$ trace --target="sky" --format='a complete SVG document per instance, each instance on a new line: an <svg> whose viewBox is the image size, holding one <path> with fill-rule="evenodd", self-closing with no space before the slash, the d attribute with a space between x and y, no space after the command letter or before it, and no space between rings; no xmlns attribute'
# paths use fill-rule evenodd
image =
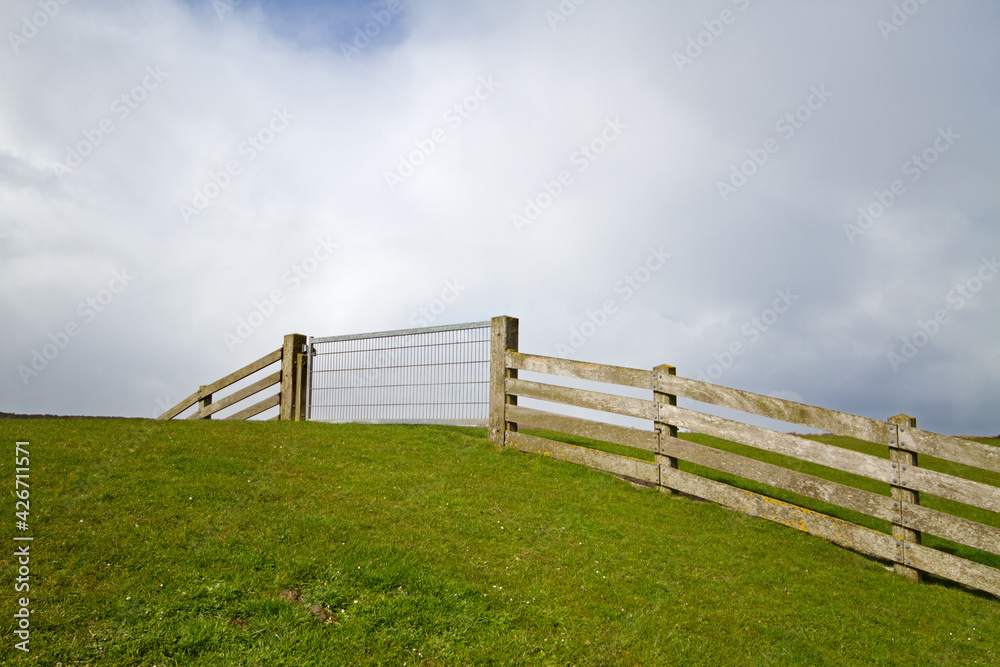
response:
<svg viewBox="0 0 1000 667"><path fill-rule="evenodd" d="M879 419L906 412L925 430L992 436L1000 433L1000 10L996 2L720 0L692 2L569 0L332 2L248 0L5 0L0 18L0 412L153 417L204 385L278 348L286 333L326 336L517 316L523 352L642 368L671 364L684 376Z"/></svg>

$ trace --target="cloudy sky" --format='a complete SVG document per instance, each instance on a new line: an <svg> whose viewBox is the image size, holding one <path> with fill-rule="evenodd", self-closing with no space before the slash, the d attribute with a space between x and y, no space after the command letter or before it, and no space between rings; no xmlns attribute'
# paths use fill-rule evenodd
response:
<svg viewBox="0 0 1000 667"><path fill-rule="evenodd" d="M1000 434L1000 8L992 2L714 0L710 2L571 0L329 2L250 0L5 0L0 12L0 361L0 411L149 417L219 377L278 347L287 332L318 336L480 320L504 313L520 318L522 351L645 368L668 362L686 376L881 419L905 412L930 431Z"/></svg>

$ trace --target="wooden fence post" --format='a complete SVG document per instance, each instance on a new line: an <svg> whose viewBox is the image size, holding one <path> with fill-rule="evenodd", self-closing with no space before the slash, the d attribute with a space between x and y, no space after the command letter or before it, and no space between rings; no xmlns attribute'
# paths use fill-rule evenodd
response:
<svg viewBox="0 0 1000 667"><path fill-rule="evenodd" d="M654 458L660 469L660 491L674 495L675 491L664 484L664 477L661 471L665 468L678 469L678 458L661 454L661 441L669 437L677 437L677 427L666 423L658 407L657 412L657 418L654 425L657 436L657 448ZM654 373L654 390L653 399L657 406L662 404L676 406L677 402L676 395L665 393L662 378L667 375L671 376L676 375L675 367L668 365L659 365L653 369Z"/></svg>
<svg viewBox="0 0 1000 667"><path fill-rule="evenodd" d="M892 534L898 546L895 567L895 572L915 581L921 581L923 577L922 572L909 566L911 562L908 551L911 545L921 543L921 533L909 527L912 511L911 507L919 504L919 493L908 487L909 469L918 465L917 453L906 448L907 443L912 443L912 436L907 430L916 427L916 418L900 414L889 419L889 453L892 469L893 481L891 488L894 509L898 509L898 518L894 519Z"/></svg>
<svg viewBox="0 0 1000 667"><path fill-rule="evenodd" d="M306 336L299 334L290 334L285 336L282 350L281 367L280 401L279 406L279 420L298 420L301 409L299 405L299 361L300 355L306 343Z"/></svg>
<svg viewBox="0 0 1000 667"><path fill-rule="evenodd" d="M506 368L506 350L518 351L519 323L517 318L505 316L498 316L491 319L491 343L489 399L489 438L495 444L501 446L505 445L506 432L516 430L516 424L506 421L506 405L516 405L516 396L507 396L506 379L517 377L517 370Z"/></svg>
<svg viewBox="0 0 1000 667"><path fill-rule="evenodd" d="M307 393L309 384L307 376L308 370L308 356L309 352L305 353L299 353L297 356L297 372L296 407L294 411L296 421L306 421L307 417L306 411L307 401Z"/></svg>
<svg viewBox="0 0 1000 667"><path fill-rule="evenodd" d="M199 400L197 406L197 411L201 411L211 405L212 401L212 393L203 395ZM204 392L207 386L204 385L199 388L200 392ZM211 415L201 418L204 419L212 419Z"/></svg>

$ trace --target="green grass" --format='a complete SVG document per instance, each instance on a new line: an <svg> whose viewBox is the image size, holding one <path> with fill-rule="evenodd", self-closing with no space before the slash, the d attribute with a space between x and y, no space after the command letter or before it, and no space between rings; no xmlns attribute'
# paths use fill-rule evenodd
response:
<svg viewBox="0 0 1000 667"><path fill-rule="evenodd" d="M940 582L917 584L886 571L884 565L805 534L707 504L636 488L613 477L574 465L490 445L482 430L434 427L332 425L278 422L166 422L95 420L2 420L0 430L9 452L0 456L0 478L13 487L13 441L30 440L33 525L31 654L13 650L13 594L4 595L2 664L73 665L580 665L665 664L692 665L947 665L1000 664L1000 600ZM16 565L10 539L0 558L3 589L11 592ZM6 497L7 535L14 534L13 497Z"/></svg>

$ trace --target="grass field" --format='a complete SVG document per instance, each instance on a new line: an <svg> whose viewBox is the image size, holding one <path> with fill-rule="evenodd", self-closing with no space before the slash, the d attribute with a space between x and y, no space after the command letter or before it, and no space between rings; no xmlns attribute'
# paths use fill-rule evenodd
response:
<svg viewBox="0 0 1000 667"><path fill-rule="evenodd" d="M13 490L15 439L31 442L31 653L14 650L14 498L5 493L8 545L0 557L4 594L2 664L47 665L611 665L655 663L685 665L1000 665L1000 600L940 581L917 584L889 572L883 564L796 531L707 504L636 488L604 473L490 445L483 430L433 427L331 425L281 422L171 422L91 419L83 420L0 420L6 454L0 455L0 479Z"/></svg>

